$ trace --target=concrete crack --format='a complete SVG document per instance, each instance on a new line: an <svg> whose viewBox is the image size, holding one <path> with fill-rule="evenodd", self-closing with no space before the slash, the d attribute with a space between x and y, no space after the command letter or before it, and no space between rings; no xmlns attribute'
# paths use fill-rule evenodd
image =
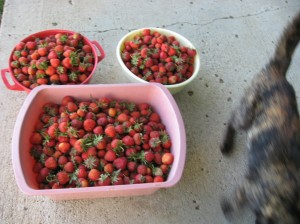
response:
<svg viewBox="0 0 300 224"><path fill-rule="evenodd" d="M289 8L293 8L300 7L300 3L299 5L288 6L275 8L276 9L266 9L262 11L256 13L244 15L236 16L227 16L223 17L215 18L207 22L201 23L194 23L183 21L185 22L177 22L169 24L158 26L156 27L169 28L167 27L172 27L177 25L181 25L185 24L193 26L206 26L211 24L215 22L220 20L239 19L244 18L257 16L262 14L277 11L283 9ZM110 29L104 30L100 30L96 32L100 33L104 33L113 31L117 31L122 30L120 31L126 30L130 32L131 31L137 29L137 28L126 29L121 27L119 28Z"/></svg>
<svg viewBox="0 0 300 224"><path fill-rule="evenodd" d="M199 23L181 22L173 23L168 25L164 25L161 27L168 27L180 24L186 24L196 26L206 26L220 20L237 19L251 17L257 16L265 13L272 12L287 8L292 8L299 7L300 5L293 5L295 6L279 7L275 9L266 9L263 11L251 14L244 15L238 16L229 16L212 19L211 21L203 23Z"/></svg>

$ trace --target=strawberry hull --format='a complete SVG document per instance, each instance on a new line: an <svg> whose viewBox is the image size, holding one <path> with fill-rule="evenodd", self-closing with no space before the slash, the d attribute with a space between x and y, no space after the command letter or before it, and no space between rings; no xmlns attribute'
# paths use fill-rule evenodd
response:
<svg viewBox="0 0 300 224"><path fill-rule="evenodd" d="M14 172L16 181L20 189L24 194L36 196L47 196L55 200L62 200L109 197L115 197L141 195L151 194L160 189L174 186L181 178L185 162L186 150L186 139L185 130L182 118L176 103L169 91L161 84L137 84L133 84L85 85L55 86L42 86L35 88L30 92L23 105L19 113L14 129L12 145L12 156ZM163 182L110 186L99 186L83 188L47 189L39 189L35 174L32 169L34 161L30 154L31 145L29 140L38 116L43 105L48 102L59 103L66 94L82 100L87 100L91 97L108 97L123 100L127 100L136 103L149 103L161 117L172 142L172 146L171 151L174 156L174 161L167 180Z"/></svg>

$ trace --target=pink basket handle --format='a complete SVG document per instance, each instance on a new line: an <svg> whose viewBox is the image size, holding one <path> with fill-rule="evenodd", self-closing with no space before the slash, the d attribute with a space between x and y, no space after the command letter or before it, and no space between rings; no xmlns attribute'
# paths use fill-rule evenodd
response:
<svg viewBox="0 0 300 224"><path fill-rule="evenodd" d="M9 69L7 67L6 69L2 69L1 72L1 76L4 83L7 88L11 90L23 91L23 89L18 85L16 83L14 79L12 79L14 83L13 85L10 84L7 78L6 74L8 73L12 76L13 75L9 73Z"/></svg>
<svg viewBox="0 0 300 224"><path fill-rule="evenodd" d="M100 52L100 56L98 56L98 63L105 58L105 53L101 45L96 41L91 41L92 45L93 43L99 51Z"/></svg>

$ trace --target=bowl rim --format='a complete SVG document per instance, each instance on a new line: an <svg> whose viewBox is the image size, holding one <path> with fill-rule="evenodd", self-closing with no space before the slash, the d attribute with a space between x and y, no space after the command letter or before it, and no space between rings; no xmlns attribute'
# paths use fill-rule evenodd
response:
<svg viewBox="0 0 300 224"><path fill-rule="evenodd" d="M119 41L117 45L116 52L117 58L121 66L126 72L129 75L136 80L142 83L149 83L149 82L142 79L133 74L125 65L121 57L121 53L122 47L125 41L131 37L132 37L140 32L145 29L149 29L152 31L157 31L163 33L168 36L175 36L177 39L178 37L182 40L187 43L186 45L196 50L197 53L195 57L195 61L194 66L195 64L193 75L188 79L180 83L168 85L163 84L166 88L171 89L185 86L192 81L198 76L200 70L201 64L200 56L197 49L196 48L189 40L180 34L174 31L163 28L153 27L144 27L142 28L136 29L131 31L123 36ZM182 41L178 40L182 45Z"/></svg>
<svg viewBox="0 0 300 224"><path fill-rule="evenodd" d="M184 168L186 155L186 135L185 128L181 114L177 104L170 92L161 84L157 83L126 83L124 84L102 84L76 85L56 86L44 85L34 88L27 96L18 114L13 133L13 137L11 149L12 149L12 154L13 168L15 176L15 179L19 188L24 194L31 195L41 195L48 196L55 195L74 194L74 192L78 193L103 192L129 190L140 190L166 188L171 187L178 183L182 176ZM26 116L27 110L33 100L39 93L45 89L58 89L56 88L71 89L87 88L94 87L101 88L101 86L106 88L115 87L115 88L124 86L131 87L139 87L158 88L170 103L177 118L181 141L180 150L181 150L177 168L178 173L171 178L163 182L125 185L105 186L82 188L46 189L34 189L28 185L23 172L21 163L19 149L19 142L21 130L24 118Z"/></svg>

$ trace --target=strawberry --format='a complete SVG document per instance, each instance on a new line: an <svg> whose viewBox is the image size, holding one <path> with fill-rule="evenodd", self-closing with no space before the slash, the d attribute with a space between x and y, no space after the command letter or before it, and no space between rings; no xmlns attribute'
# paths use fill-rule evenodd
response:
<svg viewBox="0 0 300 224"><path fill-rule="evenodd" d="M99 170L95 169L91 169L88 173L88 176L89 180L93 181L97 181L100 177L100 173L101 174Z"/></svg>
<svg viewBox="0 0 300 224"><path fill-rule="evenodd" d="M73 162L70 161L66 163L63 168L67 173L73 173L75 169L75 166Z"/></svg>
<svg viewBox="0 0 300 224"><path fill-rule="evenodd" d="M116 136L116 131L114 126L113 125L109 125L105 127L104 131L107 136L112 138Z"/></svg>
<svg viewBox="0 0 300 224"><path fill-rule="evenodd" d="M62 142L58 144L57 149L63 153L68 153L71 147L70 143L66 142Z"/></svg>
<svg viewBox="0 0 300 224"><path fill-rule="evenodd" d="M149 49L148 48L145 48L141 49L141 57L143 58L147 58L148 56Z"/></svg>
<svg viewBox="0 0 300 224"><path fill-rule="evenodd" d="M141 164L137 166L137 173L143 175L143 176L147 174L147 167L148 166Z"/></svg>
<svg viewBox="0 0 300 224"><path fill-rule="evenodd" d="M80 187L89 187L90 185L88 180L84 178L79 178L77 182L77 186Z"/></svg>
<svg viewBox="0 0 300 224"><path fill-rule="evenodd" d="M164 153L162 156L162 163L167 165L171 165L173 163L174 157L172 153Z"/></svg>
<svg viewBox="0 0 300 224"><path fill-rule="evenodd" d="M101 174L97 184L99 185L97 186L107 186L111 185L111 177L107 174Z"/></svg>
<svg viewBox="0 0 300 224"><path fill-rule="evenodd" d="M59 184L63 185L69 182L70 179L68 174L64 171L61 171L56 174L57 180Z"/></svg>
<svg viewBox="0 0 300 224"><path fill-rule="evenodd" d="M162 136L161 137L162 144L163 148L168 149L170 149L172 145L172 143L169 136L166 132L163 132Z"/></svg>
<svg viewBox="0 0 300 224"><path fill-rule="evenodd" d="M135 143L134 139L132 139L134 138L128 135L127 135L122 138L122 142L123 142L125 146L133 146Z"/></svg>
<svg viewBox="0 0 300 224"><path fill-rule="evenodd" d="M163 182L164 180L165 179L161 176L155 176L153 180L153 182Z"/></svg>
<svg viewBox="0 0 300 224"><path fill-rule="evenodd" d="M121 122L119 123L124 123L124 122L129 120L129 116L128 115L124 113L120 113L117 118L117 121Z"/></svg>
<svg viewBox="0 0 300 224"><path fill-rule="evenodd" d="M157 137L153 137L155 138L151 138L149 141L149 144L151 148L155 148L160 146L161 144L161 140Z"/></svg>
<svg viewBox="0 0 300 224"><path fill-rule="evenodd" d="M94 129L96 125L96 121L92 119L86 119L85 121L84 119L83 126L86 131L93 131L93 129Z"/></svg>
<svg viewBox="0 0 300 224"><path fill-rule="evenodd" d="M67 58L64 58L61 62L64 67L68 69L71 69L72 65L71 58L69 57L65 57Z"/></svg>
<svg viewBox="0 0 300 224"><path fill-rule="evenodd" d="M127 158L125 157L118 157L120 158L116 158L113 162L113 165L117 168L115 169L125 170L125 169L127 165Z"/></svg>
<svg viewBox="0 0 300 224"><path fill-rule="evenodd" d="M137 163L133 161L129 161L127 164L127 168L129 172L135 172L137 167Z"/></svg>
<svg viewBox="0 0 300 224"><path fill-rule="evenodd" d="M147 151L145 152L144 153L144 158L146 162L150 163L154 160L155 156L153 152L151 151Z"/></svg>
<svg viewBox="0 0 300 224"><path fill-rule="evenodd" d="M55 158L54 157L50 157L46 159L45 162L45 167L46 167L52 170L56 169L58 164Z"/></svg>
<svg viewBox="0 0 300 224"><path fill-rule="evenodd" d="M107 163L104 167L104 169L103 167L104 172L111 174L112 174L115 169L113 164L111 163Z"/></svg>
<svg viewBox="0 0 300 224"><path fill-rule="evenodd" d="M154 182L154 178L150 175L146 175L145 177L145 181L146 183L150 183Z"/></svg>
<svg viewBox="0 0 300 224"><path fill-rule="evenodd" d="M43 140L41 134L37 132L36 132L32 133L32 134L30 138L30 143L35 145L39 145L41 144Z"/></svg>
<svg viewBox="0 0 300 224"><path fill-rule="evenodd" d="M154 63L152 58L146 58L144 62L144 64L146 68L151 68L152 67Z"/></svg>
<svg viewBox="0 0 300 224"><path fill-rule="evenodd" d="M134 183L138 184L143 183L146 181L145 176L144 176L141 174L136 174L134 178Z"/></svg>
<svg viewBox="0 0 300 224"><path fill-rule="evenodd" d="M89 53L93 52L92 51L92 50L91 46L87 45L84 45L82 48L84 52Z"/></svg>
<svg viewBox="0 0 300 224"><path fill-rule="evenodd" d="M112 150L108 150L105 155L104 158L106 161L112 162L117 158L116 153Z"/></svg>
<svg viewBox="0 0 300 224"><path fill-rule="evenodd" d="M76 174L78 178L87 178L88 174L88 173L84 167L80 167L75 171L75 175Z"/></svg>

